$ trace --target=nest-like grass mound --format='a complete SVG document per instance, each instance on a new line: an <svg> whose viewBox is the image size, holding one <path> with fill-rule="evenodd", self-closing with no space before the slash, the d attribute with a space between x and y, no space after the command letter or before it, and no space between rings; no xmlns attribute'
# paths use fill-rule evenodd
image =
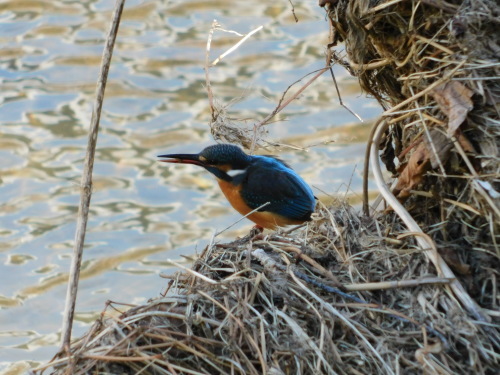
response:
<svg viewBox="0 0 500 375"><path fill-rule="evenodd" d="M394 194L426 233L432 237L445 260L477 303L485 308L498 309L498 271L500 267L500 63L500 40L498 30L500 26L500 8L497 0L409 0L405 1L391 0L335 0L324 2L331 22L331 45L344 42L348 60L336 54L333 59L342 63L358 78L364 90L374 96L386 110L372 131L376 134L378 128L386 129L382 136L373 140L374 147L380 148L382 161L398 180L393 189Z"/></svg>
<svg viewBox="0 0 500 375"><path fill-rule="evenodd" d="M499 368L487 333L483 332L460 306L446 287L447 280L436 278L434 268L411 239L397 239L406 229L391 221L361 218L349 206L341 205L332 210L322 209L314 222L298 233L249 236L229 244L217 244L207 247L191 271L172 276L167 296L132 308L120 315L109 309L87 334L72 345L69 358L64 354L52 363L55 374L369 374L379 373L492 374ZM129 306L112 303L113 309L125 309ZM345 286L345 293L335 288L338 283Z"/></svg>

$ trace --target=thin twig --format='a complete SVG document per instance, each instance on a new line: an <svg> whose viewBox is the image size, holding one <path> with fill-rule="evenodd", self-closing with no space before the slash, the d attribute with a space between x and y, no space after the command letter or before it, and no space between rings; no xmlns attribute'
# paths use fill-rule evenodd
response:
<svg viewBox="0 0 500 375"><path fill-rule="evenodd" d="M288 0L290 4L292 7L292 13L294 17L295 22L298 22L299 21L295 13L295 9L293 4L291 0Z"/></svg>
<svg viewBox="0 0 500 375"><path fill-rule="evenodd" d="M359 121L364 122L362 118L343 103L341 96L333 70L331 66L330 67L330 72L336 89L338 98L339 100L339 104L343 107L359 120Z"/></svg>
<svg viewBox="0 0 500 375"><path fill-rule="evenodd" d="M378 290L395 289L411 287L415 287L425 285L444 285L449 284L452 280L447 278L433 277L426 277L428 278L416 279L402 280L398 280L379 282L364 283L352 284L348 284L344 285L345 289L350 292L359 291L369 291Z"/></svg>
<svg viewBox="0 0 500 375"><path fill-rule="evenodd" d="M498 217L500 220L500 208L496 205L494 201L479 183L480 177L475 170L471 162L460 144L456 138L457 137L451 137L454 145L466 164L470 172L474 176L473 183L474 187L478 192L488 203L493 211Z"/></svg>
<svg viewBox="0 0 500 375"><path fill-rule="evenodd" d="M379 11L403 1L404 0L392 0L378 5L372 8L370 8L364 13L366 14L370 14L375 13Z"/></svg>
<svg viewBox="0 0 500 375"><path fill-rule="evenodd" d="M105 89L115 41L125 0L117 0L115 6L111 26L107 38L105 47L102 58L100 71L97 85L93 111L90 126L87 150L81 184L81 192L76 234L75 235L75 243L69 277L66 299L62 330L61 350L69 348L77 293L83 249L87 223L92 190L92 175L97 138L100 118Z"/></svg>
<svg viewBox="0 0 500 375"><path fill-rule="evenodd" d="M250 150L250 153L254 153L256 144L258 131L261 127L267 124L274 116L280 112L294 100L311 84L320 76L330 68L326 67L319 70L317 74L316 74L294 94L280 105L270 114L260 122L254 125L254 133Z"/></svg>
<svg viewBox="0 0 500 375"><path fill-rule="evenodd" d="M241 45L254 34L264 28L263 27L262 25L243 36L241 40L239 41L225 52L215 59L210 66L211 67L215 66L218 63L225 57L236 50L240 45Z"/></svg>
<svg viewBox="0 0 500 375"><path fill-rule="evenodd" d="M212 284L217 284L217 281L210 279L210 278L199 273L190 268L184 266L170 259L167 259L167 262L179 268L196 277L201 279L206 282Z"/></svg>
<svg viewBox="0 0 500 375"><path fill-rule="evenodd" d="M162 358L162 354L158 354L151 356L133 357L129 355L125 356L115 356L99 355L87 354L83 354L82 357L83 358L93 359L101 361L120 362L143 362Z"/></svg>
<svg viewBox="0 0 500 375"><path fill-rule="evenodd" d="M208 97L209 104L211 109L212 123L216 119L214 102L209 73L210 63L209 65L210 57L210 49L214 31L219 26L218 21L214 20L208 36L206 49L205 62L205 67L204 65L205 73L205 81Z"/></svg>
<svg viewBox="0 0 500 375"><path fill-rule="evenodd" d="M272 202L267 202L262 205L251 211L247 214L245 215L235 222L219 232L218 232L213 236L216 237L218 236L229 229L241 221L246 218L250 215L260 210L270 204Z"/></svg>

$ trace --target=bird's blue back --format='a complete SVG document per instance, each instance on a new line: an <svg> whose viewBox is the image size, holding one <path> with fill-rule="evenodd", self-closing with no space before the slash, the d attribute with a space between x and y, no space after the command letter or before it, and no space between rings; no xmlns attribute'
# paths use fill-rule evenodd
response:
<svg viewBox="0 0 500 375"><path fill-rule="evenodd" d="M308 220L315 207L315 197L309 185L292 169L279 159L269 156L251 156L251 162L245 173L235 177L234 184L242 184L241 194L246 203L254 210L267 202L271 202L261 210L273 212L285 217L298 220Z"/></svg>

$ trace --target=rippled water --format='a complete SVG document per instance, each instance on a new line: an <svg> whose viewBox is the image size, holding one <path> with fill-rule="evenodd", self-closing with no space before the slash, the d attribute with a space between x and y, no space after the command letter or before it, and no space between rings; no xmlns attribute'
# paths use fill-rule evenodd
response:
<svg viewBox="0 0 500 375"><path fill-rule="evenodd" d="M295 23L288 0L274 1L134 1L128 0L122 20L110 72L97 147L92 200L74 332L74 337L83 334L109 300L140 304L161 293L167 282L158 275L176 271L166 259L189 263L183 256L202 250L214 232L234 223L239 217L224 200L209 174L193 166L168 166L156 161L157 154L173 152L197 152L213 141L208 128L209 112L203 69L207 35L214 18L226 29L246 33L260 25L265 27L211 71L213 90L222 103L241 98L230 109L231 117L245 119L248 126L264 118L274 108L283 91L298 78L323 66L328 27L323 12L314 1L293 2L299 22ZM79 199L79 186L96 79L114 1L5 0L0 3L0 251L0 369L16 373L50 359L57 349ZM330 78L326 73L281 114L280 121L269 126L267 140L311 148L307 150L283 148L280 154L316 189L317 195L344 193L349 185L352 192L360 193L363 146L370 125L360 123L339 104ZM356 81L338 66L335 70L345 102L369 123L381 111L375 103L361 95ZM213 41L212 60L239 40L235 35L216 32ZM252 225L244 220L218 238L223 241L245 233Z"/></svg>

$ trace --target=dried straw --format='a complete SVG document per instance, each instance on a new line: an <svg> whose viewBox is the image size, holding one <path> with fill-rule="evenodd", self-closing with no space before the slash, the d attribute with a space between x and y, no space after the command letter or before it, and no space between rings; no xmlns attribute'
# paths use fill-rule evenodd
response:
<svg viewBox="0 0 500 375"><path fill-rule="evenodd" d="M206 248L191 270L171 275L168 294L144 305L131 307L113 302L85 336L73 344L70 357L64 354L50 365L54 374L79 374L102 373L125 374L292 374L412 373L489 374L499 365L487 332L481 330L445 288L447 280L437 279L435 284L427 281L437 273L411 238L396 239L406 229L383 216L376 220L360 216L349 206L339 203L335 208L321 208L313 222L293 234L252 235L229 244L214 244ZM374 281L390 283L403 282L391 289L370 285L370 291L354 291L365 287L358 285ZM325 270L334 274L340 283L354 292L345 293L337 289ZM291 247L301 251L289 251Z"/></svg>
<svg viewBox="0 0 500 375"><path fill-rule="evenodd" d="M331 45L344 41L348 62L335 55L334 59L349 67L351 73L357 76L363 88L374 96L386 110L373 128L366 156L366 164L370 158L370 145L375 173L379 168L378 152L387 169L398 178L390 194L379 172L375 176L387 202L406 222L412 232L426 233L430 242L421 237L416 239L427 249L437 244L438 253L427 253L438 268L445 271L445 277L459 279L450 285L463 307L480 321L489 322L484 313L473 298L481 290L491 290L490 297L495 301L498 288L497 270L500 265L500 252L497 233L500 229L499 183L500 179L500 97L498 29L500 21L498 4L494 1L366 1L329 1L326 7L331 23ZM365 214L369 214L367 195L368 167L365 165ZM497 302L490 301L486 305L497 309Z"/></svg>

